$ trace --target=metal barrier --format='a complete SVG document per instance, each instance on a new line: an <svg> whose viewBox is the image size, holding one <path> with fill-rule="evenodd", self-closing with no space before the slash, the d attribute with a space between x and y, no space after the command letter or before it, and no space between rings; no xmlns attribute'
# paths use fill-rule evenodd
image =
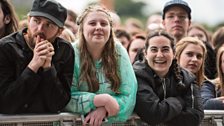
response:
<svg viewBox="0 0 224 126"><path fill-rule="evenodd" d="M204 110L205 116L203 121L201 125L202 126L223 126L224 122L223 123L224 119L224 110Z"/></svg>
<svg viewBox="0 0 224 126"><path fill-rule="evenodd" d="M57 114L37 115L0 115L0 126L82 126L82 123L81 116L75 114L67 113L59 113L61 114ZM205 110L205 116L201 126L223 126L224 115L224 111L216 110ZM149 126L149 125L141 121L139 117L137 115L133 114L127 122L117 123L107 124L109 123L104 123L103 126Z"/></svg>

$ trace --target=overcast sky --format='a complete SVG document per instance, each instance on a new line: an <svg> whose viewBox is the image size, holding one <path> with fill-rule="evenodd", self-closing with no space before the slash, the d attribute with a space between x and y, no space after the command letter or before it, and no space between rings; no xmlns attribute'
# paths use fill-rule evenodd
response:
<svg viewBox="0 0 224 126"><path fill-rule="evenodd" d="M192 10L192 20L198 22L203 23L207 23L210 25L214 26L219 23L224 21L224 0L185 0L190 6ZM80 13L88 3L94 1L98 1L96 0L57 0L60 2L66 7L70 9L72 9L77 12ZM170 0L140 0L150 4L150 10L159 11L161 11L162 10L165 3L166 2ZM147 11L148 6L145 11ZM134 0L137 1L141 1L139 0Z"/></svg>

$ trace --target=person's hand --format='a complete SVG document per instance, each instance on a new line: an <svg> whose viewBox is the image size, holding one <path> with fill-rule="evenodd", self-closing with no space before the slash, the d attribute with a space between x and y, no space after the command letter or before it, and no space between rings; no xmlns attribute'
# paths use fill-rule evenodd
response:
<svg viewBox="0 0 224 126"><path fill-rule="evenodd" d="M100 107L96 108L96 110L90 112L86 117L83 125L86 126L88 124L90 124L92 126L101 126L101 125L103 121L103 120L106 116L107 111L106 111L105 107Z"/></svg>
<svg viewBox="0 0 224 126"><path fill-rule="evenodd" d="M222 101L224 104L224 96L220 96L222 97L217 97L214 99Z"/></svg>
<svg viewBox="0 0 224 126"><path fill-rule="evenodd" d="M108 116L112 116L116 115L119 111L120 110L119 105L116 100L116 99L111 96L109 97L108 98L108 99L105 105L105 107L108 113Z"/></svg>
<svg viewBox="0 0 224 126"><path fill-rule="evenodd" d="M94 99L94 105L97 107L105 107L108 113L108 116L112 116L116 115L119 111L119 105L116 100L117 99L115 99L111 96L108 94L99 94L95 96Z"/></svg>
<svg viewBox="0 0 224 126"><path fill-rule="evenodd" d="M52 44L49 42L47 42L46 45L48 46L47 51L48 49L48 53L45 55L47 56L45 62L42 67L44 68L42 69L46 69L51 67L52 56L56 53L54 53L54 48Z"/></svg>
<svg viewBox="0 0 224 126"><path fill-rule="evenodd" d="M37 72L39 68L43 66L47 58L48 50L47 40L43 40L39 37L41 36L37 36L35 48L33 50L33 57L31 61L28 65L29 68L35 72Z"/></svg>

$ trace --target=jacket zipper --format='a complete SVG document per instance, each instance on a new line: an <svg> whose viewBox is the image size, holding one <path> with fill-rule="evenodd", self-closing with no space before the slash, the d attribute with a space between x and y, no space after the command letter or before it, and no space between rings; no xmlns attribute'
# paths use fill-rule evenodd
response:
<svg viewBox="0 0 224 126"><path fill-rule="evenodd" d="M191 86L191 93L192 103L192 107L194 110L194 88L192 83Z"/></svg>
<svg viewBox="0 0 224 126"><path fill-rule="evenodd" d="M166 87L165 78L162 78L162 84L164 95L164 99L166 99Z"/></svg>

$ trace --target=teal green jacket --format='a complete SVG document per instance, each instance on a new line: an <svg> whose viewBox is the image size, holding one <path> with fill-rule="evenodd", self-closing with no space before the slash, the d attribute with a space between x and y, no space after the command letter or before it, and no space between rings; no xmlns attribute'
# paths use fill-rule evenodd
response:
<svg viewBox="0 0 224 126"><path fill-rule="evenodd" d="M88 92L88 88L87 83L81 83L78 87L78 83L80 74L80 55L78 47L78 42L77 42L73 45L75 52L75 57L74 74L73 81L71 89L71 99L67 106L66 107L66 111L82 114L86 114L92 110L96 108L93 102L94 96L98 94L105 94L105 93L109 94L114 98L116 99L119 105L120 109L119 113L115 116L108 117L108 121L109 123L118 122L123 122L127 120L132 113L135 105L136 100L137 82L129 57L126 50L121 44L117 42L115 45L117 51L119 56L118 60L120 79L121 77L121 84L119 89L120 93L121 94L115 94L111 89L111 85L107 78L105 78L105 76L103 72L101 61L99 61L95 62L95 66L97 70L97 75L99 82L100 86L98 91L94 93Z"/></svg>

